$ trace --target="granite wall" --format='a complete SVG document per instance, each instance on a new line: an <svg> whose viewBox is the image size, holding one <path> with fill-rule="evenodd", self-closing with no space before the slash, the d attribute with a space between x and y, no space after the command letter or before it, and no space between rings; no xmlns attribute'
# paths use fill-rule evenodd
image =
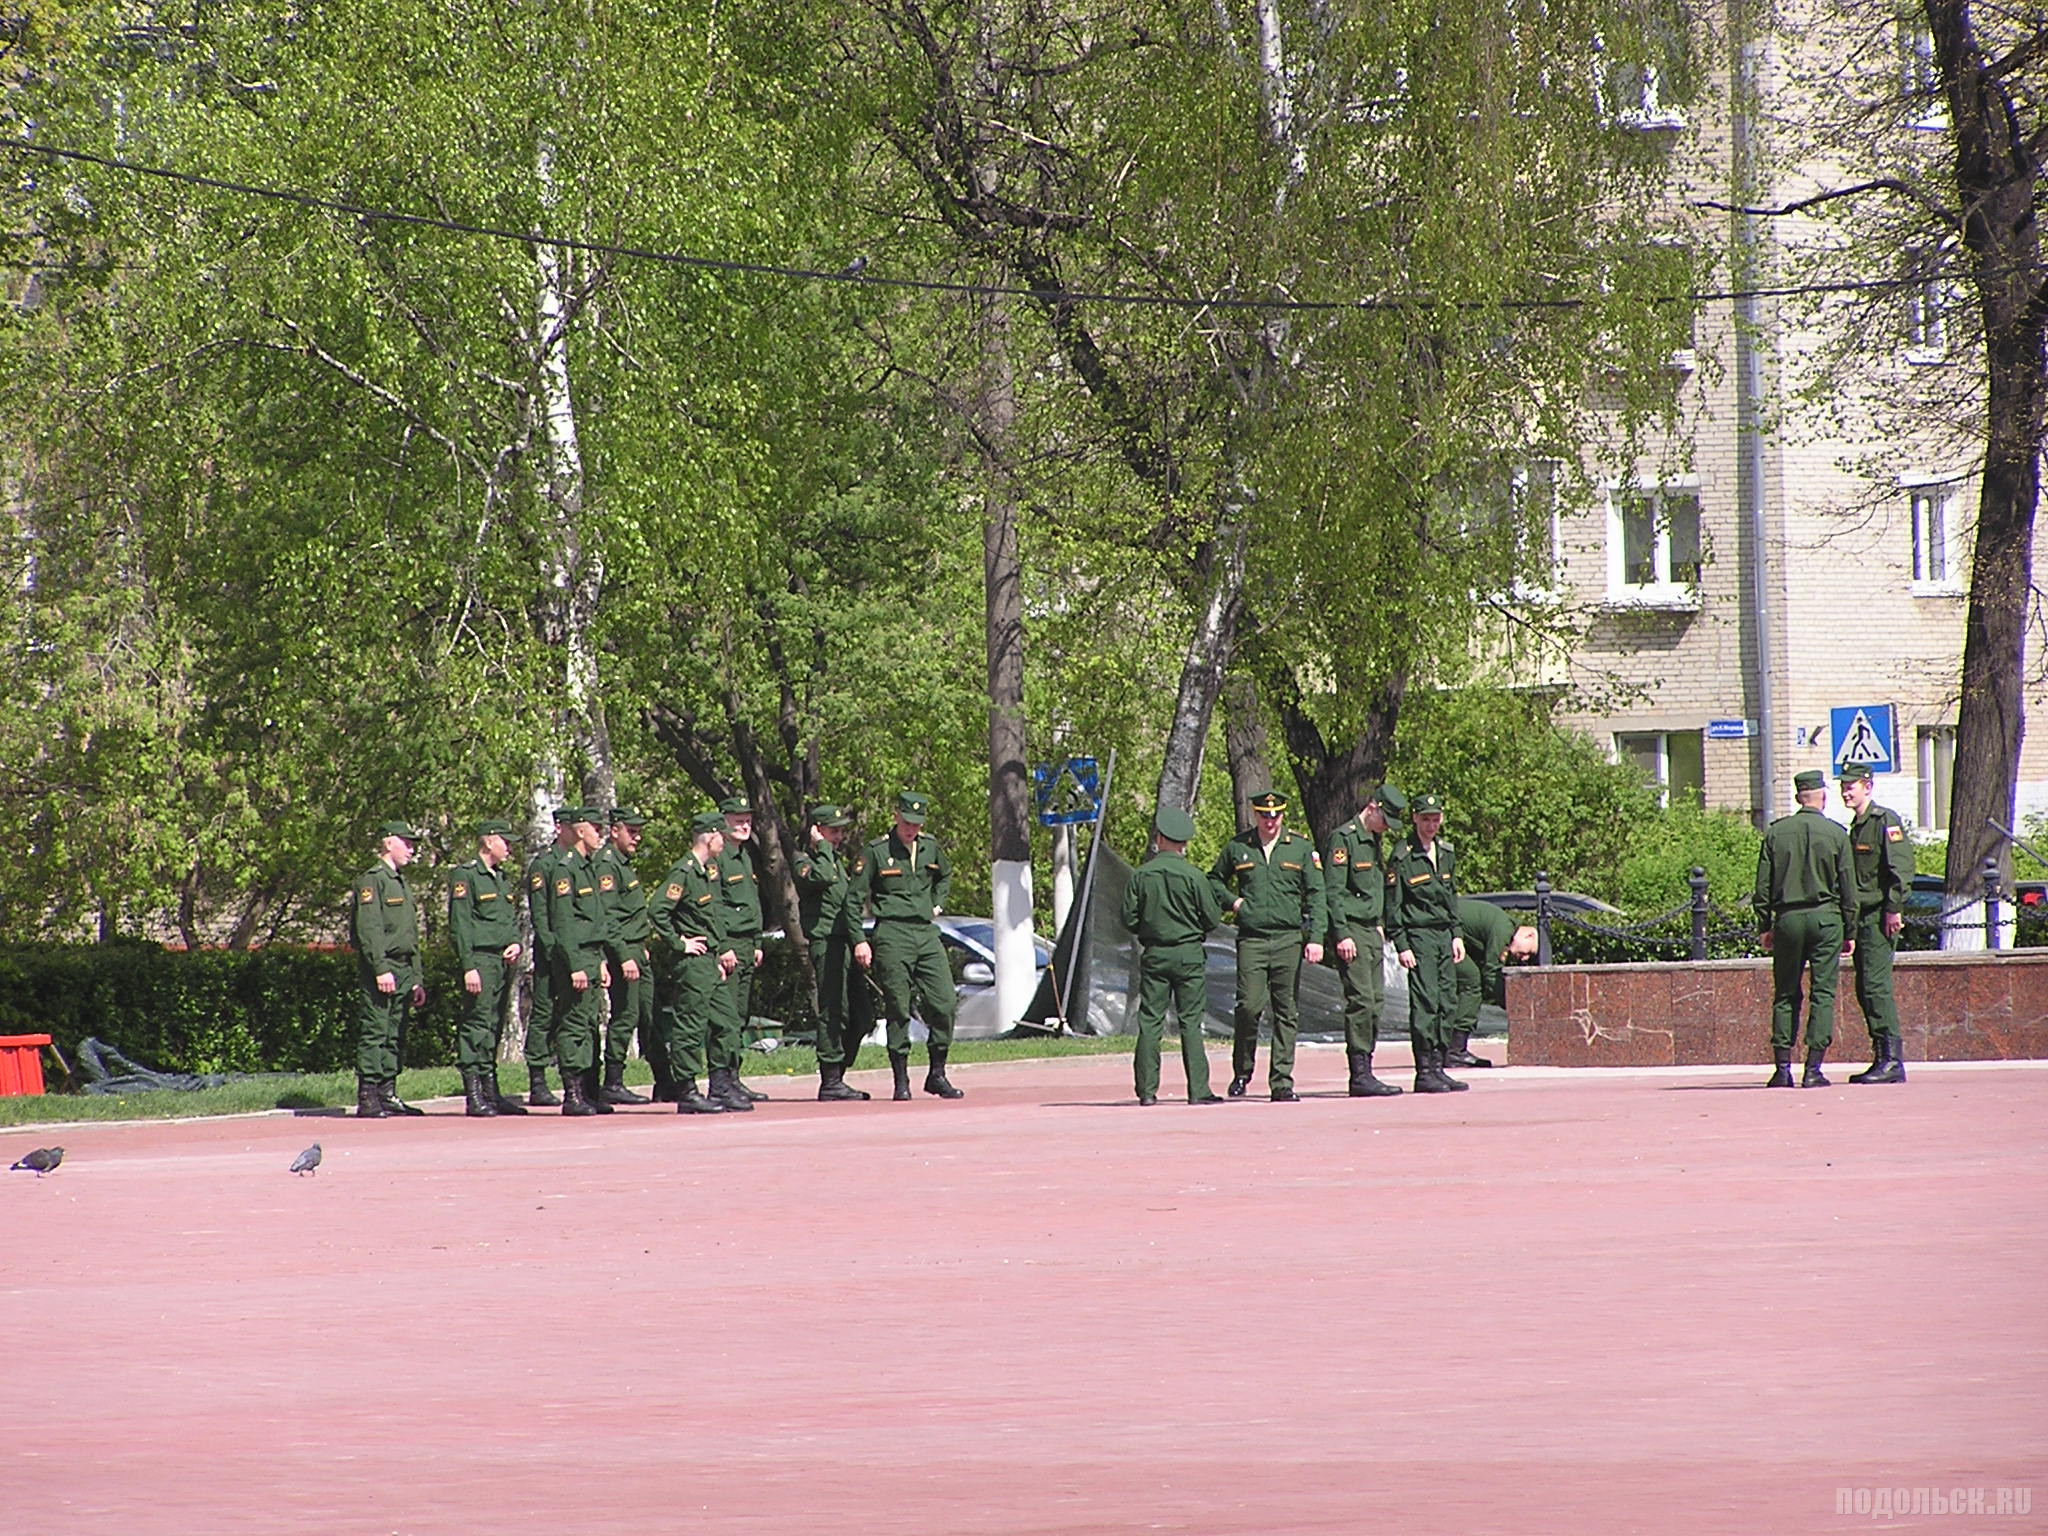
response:
<svg viewBox="0 0 2048 1536"><path fill-rule="evenodd" d="M1506 979L1510 1062L1515 1065L1614 1066L1768 1063L1772 980L1767 958L1694 962L1511 968ZM1907 1066L1916 1061L2048 1058L2048 949L2008 952L1913 952L1896 957L1895 986ZM1838 992L1833 1062L1868 1060L1869 1038L1845 963Z"/></svg>

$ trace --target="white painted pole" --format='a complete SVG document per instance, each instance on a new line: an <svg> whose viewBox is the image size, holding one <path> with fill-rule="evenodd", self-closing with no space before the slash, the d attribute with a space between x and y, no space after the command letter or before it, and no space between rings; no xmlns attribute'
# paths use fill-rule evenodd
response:
<svg viewBox="0 0 2048 1536"><path fill-rule="evenodd" d="M1053 827L1052 865L1055 932L1063 931L1075 898L1075 868L1073 827L1067 823Z"/></svg>
<svg viewBox="0 0 2048 1536"><path fill-rule="evenodd" d="M1038 982L1034 941L1031 869L1029 861L1002 860L992 863L993 915L996 992L999 1017L1006 1027L1016 1023L1029 1005Z"/></svg>

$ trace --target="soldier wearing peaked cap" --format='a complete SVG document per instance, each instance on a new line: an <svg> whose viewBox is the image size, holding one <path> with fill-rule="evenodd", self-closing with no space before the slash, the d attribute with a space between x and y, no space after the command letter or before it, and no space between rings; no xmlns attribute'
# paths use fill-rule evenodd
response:
<svg viewBox="0 0 2048 1536"><path fill-rule="evenodd" d="M811 807L806 851L797 858L792 875L799 897L799 920L807 941L817 988L820 1020L817 1047L820 1075L818 1098L825 1101L860 1101L869 1094L844 1082L872 1018L864 999L871 989L853 977L853 951L862 939L861 914L852 883L863 867L858 849L849 858L842 850L852 819L840 805L826 803Z"/></svg>
<svg viewBox="0 0 2048 1536"><path fill-rule="evenodd" d="M602 1082L598 1092L604 1102L614 1105L645 1105L650 1099L625 1087L624 1070L630 1044L637 1033L644 1053L653 1063L658 1098L668 1077L655 1044L653 1024L652 924L646 895L632 860L648 818L629 808L614 808L609 815L608 840L593 857L607 921L605 947L611 975Z"/></svg>
<svg viewBox="0 0 2048 1536"><path fill-rule="evenodd" d="M1401 965L1409 973L1410 1039L1415 1058L1414 1090L1418 1093L1462 1092L1469 1087L1444 1072L1454 1032L1457 988L1455 967L1466 957L1457 908L1455 849L1440 836L1445 810L1437 794L1417 794L1410 803L1411 833L1390 852L1387 861L1387 927Z"/></svg>
<svg viewBox="0 0 2048 1536"><path fill-rule="evenodd" d="M743 1097L751 1102L764 1101L769 1095L747 1087L740 1074L747 1025L750 1021L753 981L763 957L762 936L764 925L757 859L761 848L754 836L756 812L747 796L734 795L719 802L718 811L725 819L724 848L718 859L726 921L726 938L733 960L718 991L713 1026L708 1046L713 1096Z"/></svg>
<svg viewBox="0 0 2048 1536"><path fill-rule="evenodd" d="M464 1087L466 1115L526 1114L525 1108L503 1095L497 1081L497 1054L514 973L521 951L518 924L518 882L506 865L514 829L503 820L489 820L479 826L476 857L454 869L449 882L448 932L461 970L467 1000L457 1034L457 1060Z"/></svg>
<svg viewBox="0 0 2048 1536"><path fill-rule="evenodd" d="M650 904L652 924L662 959L662 996L657 1008L657 1031L667 1055L678 1113L703 1114L753 1110L752 1101L736 1093L708 1096L700 1092L696 1080L705 1067L706 1045L717 1008L717 991L734 956L728 945L719 861L727 820L717 811L700 814L691 823L692 849L672 866Z"/></svg>
<svg viewBox="0 0 2048 1536"><path fill-rule="evenodd" d="M953 1100L965 1094L951 1084L946 1071L957 1007L957 989L934 920L944 907L950 888L950 868L938 840L922 830L930 809L929 797L906 789L895 798L893 831L867 845L853 883L857 902L871 906L876 921L872 939L855 946L855 964L872 971L882 994L896 1101L909 1100L909 1019L914 1011L924 1020L928 1034L928 1072L924 1084L926 1093Z"/></svg>
<svg viewBox="0 0 2048 1536"><path fill-rule="evenodd" d="M1254 1073L1260 1017L1270 1009L1272 1035L1268 1082L1273 1102L1297 1101L1293 1072L1298 1021L1297 990L1301 963L1320 964L1327 925L1322 858L1312 841L1283 828L1287 800L1270 789L1251 798L1255 826L1239 833L1223 848L1209 873L1220 903L1237 917L1237 987L1234 1018L1232 1097L1242 1097Z"/></svg>
<svg viewBox="0 0 2048 1536"><path fill-rule="evenodd" d="M358 1116L370 1118L423 1113L398 1098L395 1085L401 1068L400 1045L407 1010L425 1003L425 993L419 960L417 909L403 871L412 861L420 834L406 821L387 821L378 828L379 859L356 880L350 896L351 940L358 957Z"/></svg>
<svg viewBox="0 0 2048 1536"><path fill-rule="evenodd" d="M1373 1076L1372 1061L1384 1005L1385 907L1386 902L1385 843L1396 821L1407 813L1407 798L1393 785L1382 785L1371 793L1360 812L1333 832L1323 853L1329 923L1329 949L1335 956L1345 999L1345 1041L1349 1069L1348 1090L1351 1097L1397 1096L1402 1090Z"/></svg>
<svg viewBox="0 0 2048 1536"><path fill-rule="evenodd" d="M548 918L555 945L553 984L562 1001L556 1040L557 1060L563 1083L563 1116L587 1116L614 1112L596 1092L596 1059L602 1012L600 998L610 978L604 947L608 924L593 857L602 844L603 812L581 805L559 813L571 824L572 846L554 870L548 894Z"/></svg>
<svg viewBox="0 0 2048 1536"><path fill-rule="evenodd" d="M1855 875L1849 835L1825 814L1825 775L1818 769L1795 774L1794 786L1800 810L1769 825L1761 845L1753 901L1764 949L1772 955L1774 990L1771 1039L1775 1069L1767 1087L1793 1087L1791 1072L1805 977L1811 971L1811 994L1807 1009L1805 1069L1799 1087L1829 1087L1820 1067L1832 1038L1840 958L1853 950L1856 913Z"/></svg>
<svg viewBox="0 0 2048 1536"><path fill-rule="evenodd" d="M529 1076L528 1104L535 1107L558 1107L562 1101L548 1087L547 1068L555 1060L558 1023L564 1000L554 991L553 976L556 947L549 921L550 896L557 867L573 848L574 836L566 807L551 814L554 828L552 843L529 861L525 873L528 912L534 945L529 972L529 1013L524 1052Z"/></svg>
<svg viewBox="0 0 2048 1536"><path fill-rule="evenodd" d="M1186 811L1161 806L1154 819L1154 853L1130 876L1120 914L1123 925L1135 933L1140 945L1137 994L1137 1043L1134 1058L1135 1088L1140 1105L1156 1104L1164 1018L1170 1001L1177 1016L1189 1103L1206 1105L1223 1102L1210 1091L1204 1032L1207 999L1204 940L1221 921L1221 904L1214 885L1183 856L1195 829Z"/></svg>
<svg viewBox="0 0 2048 1536"><path fill-rule="evenodd" d="M1857 914L1852 935L1856 995L1872 1039L1873 1059L1870 1069L1849 1076L1852 1083L1891 1084L1905 1081L1901 1036L1892 983L1893 959L1911 883L1913 856L1902 818L1874 801L1874 776L1870 764L1848 761L1840 770L1840 791L1853 816L1849 830Z"/></svg>

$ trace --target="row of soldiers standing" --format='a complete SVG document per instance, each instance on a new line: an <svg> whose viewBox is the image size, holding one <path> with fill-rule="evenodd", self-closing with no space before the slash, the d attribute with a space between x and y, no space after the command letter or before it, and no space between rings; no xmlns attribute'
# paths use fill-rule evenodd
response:
<svg viewBox="0 0 2048 1536"><path fill-rule="evenodd" d="M636 1033L654 1074L654 1098L691 1115L748 1111L763 1097L738 1075L764 931L750 804L736 797L694 818L691 847L650 896L632 862L648 819L631 809L564 808L556 813L555 843L528 862L523 879L533 934L531 1011L526 1038L527 1106L500 1091L494 1063L519 960L518 878L509 864L513 827L495 820L479 827L476 857L454 869L449 886L449 934L463 968L467 1003L457 1034L457 1058L469 1115L525 1114L528 1104L582 1117L650 1101L623 1082L628 1049ZM908 790L897 797L892 832L849 854L843 847L852 820L839 805L814 806L793 875L819 995L819 1099L867 1100L845 1077L879 1008L885 1020L895 1100L909 1100L909 1019L915 1011L929 1031L926 1093L961 1098L946 1072L958 997L934 920L947 899L951 875L938 841L922 831L929 800ZM422 1002L416 910L404 876L420 834L402 821L380 826L380 859L356 884L351 929L359 960L358 1115L418 1114L395 1093L405 1010ZM551 1061L559 1070L563 1095L556 1099L545 1078ZM865 936L863 914L873 910L873 938Z"/></svg>

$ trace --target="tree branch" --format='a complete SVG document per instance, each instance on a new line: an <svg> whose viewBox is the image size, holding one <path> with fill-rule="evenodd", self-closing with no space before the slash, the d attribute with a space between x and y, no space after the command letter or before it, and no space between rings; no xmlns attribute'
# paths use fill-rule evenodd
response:
<svg viewBox="0 0 2048 1536"><path fill-rule="evenodd" d="M1959 228L1962 222L1959 214L1935 202L1921 189L1894 178L1880 178L1843 188L1835 189L1776 207L1731 204L1709 199L1695 199L1691 205L1699 209L1767 217L1787 216L1834 201L1878 191L1887 191L1906 198L1949 228Z"/></svg>

